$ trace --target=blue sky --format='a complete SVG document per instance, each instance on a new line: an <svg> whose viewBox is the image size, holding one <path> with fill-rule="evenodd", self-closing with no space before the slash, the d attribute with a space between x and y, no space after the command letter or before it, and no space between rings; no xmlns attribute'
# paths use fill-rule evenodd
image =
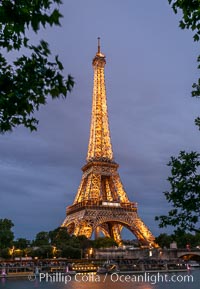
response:
<svg viewBox="0 0 200 289"><path fill-rule="evenodd" d="M169 188L167 180L169 169L166 165L172 155L178 155L180 150L198 150L200 134L194 124L194 118L199 114L199 100L191 98L192 83L198 78L196 60L198 53L197 45L193 41L191 32L181 30L178 26L179 15L174 14L167 1L131 0L103 0L99 1L93 0L66 0L60 9L64 17L61 22L62 26L44 30L36 36L32 36L34 41L43 37L48 41L53 54L58 54L65 67L64 73L73 75L77 84L67 99L52 100L36 114L40 121L37 132L31 133L22 127L0 137L0 218L11 218L15 225L15 235L32 239L38 231L49 231L59 226L65 218L65 208L72 203L81 179L81 167L85 164L89 134L93 79L92 61L97 49L97 37L101 36L101 50L106 56L107 63L105 70L110 128L115 160L120 166L119 173L130 200L138 202L139 208L139 215L155 235L168 230L160 230L154 217L167 211L167 205L162 192Z"/></svg>

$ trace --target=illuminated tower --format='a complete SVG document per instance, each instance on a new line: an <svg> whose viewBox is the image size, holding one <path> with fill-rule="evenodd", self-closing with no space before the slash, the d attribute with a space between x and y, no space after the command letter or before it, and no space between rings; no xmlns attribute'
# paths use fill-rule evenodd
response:
<svg viewBox="0 0 200 289"><path fill-rule="evenodd" d="M121 231L123 227L128 228L137 238L141 245L157 247L154 241L154 237L147 227L139 217L137 213L137 204L130 201L124 189L118 173L118 164L114 161L109 127L107 107L105 82L104 73L105 63L106 65L105 55L101 53L100 46L100 40L98 37L98 51L93 59L94 79L93 92L92 109L90 133L86 165L82 169L83 173L81 182L73 204L66 209L66 218L61 226L67 227L69 234L80 235L84 235L89 239L94 231L97 237L101 231L105 236L111 237L119 244L121 244Z"/></svg>

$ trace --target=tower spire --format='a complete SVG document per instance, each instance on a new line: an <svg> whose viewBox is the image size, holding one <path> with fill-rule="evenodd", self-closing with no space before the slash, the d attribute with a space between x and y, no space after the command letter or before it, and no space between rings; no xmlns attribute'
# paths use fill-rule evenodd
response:
<svg viewBox="0 0 200 289"><path fill-rule="evenodd" d="M100 54L100 37L96 38L98 39L98 54Z"/></svg>
<svg viewBox="0 0 200 289"><path fill-rule="evenodd" d="M100 50L100 37L98 37L98 51L95 56L92 63L93 64L94 74L93 90L92 105L92 112L91 119L90 134L88 150L87 159L88 162L95 160L104 160L108 162L113 162L113 154L110 135L107 106L106 92L104 70L106 62L105 56Z"/></svg>

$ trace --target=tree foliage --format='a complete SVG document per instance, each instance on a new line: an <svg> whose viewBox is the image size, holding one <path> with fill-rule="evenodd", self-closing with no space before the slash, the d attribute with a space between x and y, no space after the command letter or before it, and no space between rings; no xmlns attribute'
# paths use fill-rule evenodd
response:
<svg viewBox="0 0 200 289"><path fill-rule="evenodd" d="M198 0L189 0L191 1L185 0L168 0L169 4L171 4L174 11L176 14L180 9L182 12L182 18L179 23L179 26L183 29L190 29L195 32L194 36L194 40L197 41L200 39L200 11L199 9L200 5L200 1Z"/></svg>
<svg viewBox="0 0 200 289"><path fill-rule="evenodd" d="M42 245L35 248L32 248L32 250L28 252L30 253L28 255L32 257L45 258L53 258L53 253L52 246L48 245Z"/></svg>
<svg viewBox="0 0 200 289"><path fill-rule="evenodd" d="M73 78L69 75L66 80L62 74L63 70L63 66L58 57L52 58L50 49L48 43L42 40L36 45L31 44L29 34L38 33L41 27L45 28L47 24L51 26L56 25L60 25L60 19L62 16L57 8L54 7L61 4L61 0L4 0L0 2L0 97L0 132L3 133L10 130L19 125L23 125L32 131L37 129L38 120L33 116L34 112L38 110L40 106L46 104L48 94L53 98L57 98L60 96L66 97L68 91L71 91L74 84ZM10 60L14 57L13 61Z"/></svg>
<svg viewBox="0 0 200 289"><path fill-rule="evenodd" d="M97 248L105 248L109 247L118 246L116 242L115 243L114 239L107 237L101 237L97 238L98 239L92 241L92 247Z"/></svg>
<svg viewBox="0 0 200 289"><path fill-rule="evenodd" d="M42 231L38 233L37 234L33 243L35 247L36 246L48 246L49 244L49 232Z"/></svg>
<svg viewBox="0 0 200 289"><path fill-rule="evenodd" d="M161 234L157 237L155 239L156 243L162 248L167 247L165 248L169 248L171 243L173 242L173 239L171 235L167 235L166 233L163 233Z"/></svg>
<svg viewBox="0 0 200 289"><path fill-rule="evenodd" d="M22 250L28 248L26 247L30 246L30 241L24 238L18 238L15 242L14 240L14 244L15 248L20 249Z"/></svg>
<svg viewBox="0 0 200 289"><path fill-rule="evenodd" d="M168 202L172 205L172 209L169 211L167 216L163 215L155 218L160 221L159 227L165 227L171 225L175 227L181 231L191 231L200 232L200 176L199 172L200 164L200 154L195 152L187 153L182 150L177 158L171 156L171 160L168 164L168 166L171 166L171 176L167 178L171 186L170 191L164 192L164 194Z"/></svg>
<svg viewBox="0 0 200 289"><path fill-rule="evenodd" d="M7 248L12 246L14 238L14 235L12 231L12 228L14 225L11 220L4 218L6 219L0 219L0 249L2 249Z"/></svg>
<svg viewBox="0 0 200 289"><path fill-rule="evenodd" d="M67 245L63 245L62 250L62 257L66 258L79 259L81 258L81 252L80 248L75 247L73 246Z"/></svg>
<svg viewBox="0 0 200 289"><path fill-rule="evenodd" d="M50 241L52 245L54 245L58 247L64 243L66 244L70 239L70 235L68 233L66 228L62 227L58 227L58 228L54 230L49 232Z"/></svg>
<svg viewBox="0 0 200 289"><path fill-rule="evenodd" d="M165 233L160 234L157 238L156 236L156 243L162 248L167 247L165 248L170 248L170 244L174 241L177 243L177 247L180 248L184 249L187 248L187 245L190 245L190 248L195 248L200 245L200 233L193 234L189 233L185 233L184 231L180 231L180 230L174 233L175 234L168 235Z"/></svg>
<svg viewBox="0 0 200 289"><path fill-rule="evenodd" d="M182 10L182 18L179 22L179 26L183 29L191 29L194 33L193 37L194 41L199 41L200 39L200 1L198 0L168 0L169 4L173 6L172 7L175 13L177 13ZM194 97L200 97L200 78L199 78L196 83L193 84L193 88L192 95ZM200 128L200 117L197 117L195 121L196 125ZM198 65L198 69L200 69L200 54L197 59Z"/></svg>

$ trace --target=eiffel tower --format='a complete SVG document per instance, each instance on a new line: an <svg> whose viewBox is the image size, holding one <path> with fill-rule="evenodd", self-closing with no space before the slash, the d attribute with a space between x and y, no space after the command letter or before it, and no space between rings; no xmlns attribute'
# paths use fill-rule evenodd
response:
<svg viewBox="0 0 200 289"><path fill-rule="evenodd" d="M131 231L136 237L141 245L146 246L157 247L152 234L148 228L139 217L137 211L137 203L130 201L125 191L119 176L118 169L119 165L114 160L110 135L107 107L105 82L104 73L104 68L106 63L105 56L100 49L100 38L98 38L98 50L94 58L92 63L94 71L94 79L90 136L86 163L82 169L83 173L81 182L76 196L72 205L67 207L66 212L66 217L62 225L67 228L69 234L80 235L84 235L90 239L94 231L96 238L102 232L104 236L113 238L120 246L122 244L121 233L122 228L125 227Z"/></svg>

